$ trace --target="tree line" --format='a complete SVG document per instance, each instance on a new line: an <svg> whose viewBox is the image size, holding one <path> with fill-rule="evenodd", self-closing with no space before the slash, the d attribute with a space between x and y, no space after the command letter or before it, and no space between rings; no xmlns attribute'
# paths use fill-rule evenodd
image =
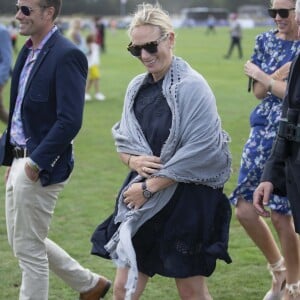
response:
<svg viewBox="0 0 300 300"><path fill-rule="evenodd" d="M158 1L163 8L171 14L179 14L183 8L195 7L199 6L206 7L226 8L232 12L236 11L237 7L247 4L251 5L262 5L269 6L271 0L247 0L246 4L244 0L166 0L144 0L140 1L136 0L62 0L63 2L61 15L68 15L76 14L87 15L113 15L117 16L125 14L131 14L135 9L137 4L145 2L154 4ZM9 0L1 0L0 15L10 15L15 13L15 1Z"/></svg>

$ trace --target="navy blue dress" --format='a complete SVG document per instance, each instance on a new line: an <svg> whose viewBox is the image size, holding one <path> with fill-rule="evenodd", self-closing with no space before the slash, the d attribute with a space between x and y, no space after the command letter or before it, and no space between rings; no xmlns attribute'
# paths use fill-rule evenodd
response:
<svg viewBox="0 0 300 300"><path fill-rule="evenodd" d="M177 189L169 202L160 212L143 224L132 239L136 254L139 271L149 276L157 274L168 277L184 278L197 275L210 276L214 271L217 258L230 263L231 259L227 251L228 247L229 229L231 214L231 209L229 201L221 190L202 185L179 183ZM150 74L142 86L135 100L134 110L136 117L155 156L160 156L161 149L168 136L171 125L172 117L168 104L162 93L162 80L154 83ZM110 258L104 247L119 225L113 223L116 210L111 216L98 226L92 237L92 253L101 257ZM131 178L137 176L136 172L130 172L123 185L127 185Z"/></svg>

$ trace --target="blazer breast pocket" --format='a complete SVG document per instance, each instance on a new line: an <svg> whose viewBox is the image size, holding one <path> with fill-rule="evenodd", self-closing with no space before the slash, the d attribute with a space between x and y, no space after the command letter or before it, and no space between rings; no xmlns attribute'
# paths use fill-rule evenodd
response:
<svg viewBox="0 0 300 300"><path fill-rule="evenodd" d="M49 82L48 79L38 79L40 80L33 79L35 80L31 87L30 86L29 96L30 100L34 102L47 102L49 99L49 85L46 83Z"/></svg>

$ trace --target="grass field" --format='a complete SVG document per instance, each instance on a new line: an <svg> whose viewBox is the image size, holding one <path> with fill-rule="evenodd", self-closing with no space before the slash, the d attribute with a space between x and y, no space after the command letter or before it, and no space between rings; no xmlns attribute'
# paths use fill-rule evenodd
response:
<svg viewBox="0 0 300 300"><path fill-rule="evenodd" d="M70 182L60 196L50 231L50 237L77 259L85 266L112 279L114 278L115 267L112 262L90 255L90 237L95 227L111 213L114 207L115 197L127 171L126 167L121 164L116 153L111 135L111 127L120 117L125 89L130 79L136 74L145 71L140 63L126 52L128 39L125 31L107 32L107 53L103 54L101 70L103 76L101 80L102 91L108 98L103 102L94 101L86 103L83 127L75 142L76 165ZM205 35L205 28L178 29L175 54L184 58L206 78L215 94L224 129L232 136L231 149L233 157L233 175L224 188L228 195L235 186L242 147L249 134L248 118L251 110L258 102L251 94L247 93L247 79L243 72L243 64L251 55L256 34L266 29L260 28L245 30L243 40L244 60L239 60L236 51L230 60L222 59L229 45L228 28L218 28L216 35ZM208 280L210 292L215 300L260 300L269 288L271 278L268 273L265 260L233 217L231 226L229 251L233 260L233 264L227 265L222 261L218 263L216 271ZM21 279L18 265L7 243L6 236L4 205L4 184L0 184L0 300L8 299L13 300L17 299ZM142 299L147 300L178 300L174 280L156 276L150 280ZM66 300L77 299L77 294L51 273L49 300ZM5 89L7 105L9 84ZM4 174L3 166L0 170L0 176ZM111 291L106 299L112 299ZM5 128L1 123L0 132Z"/></svg>

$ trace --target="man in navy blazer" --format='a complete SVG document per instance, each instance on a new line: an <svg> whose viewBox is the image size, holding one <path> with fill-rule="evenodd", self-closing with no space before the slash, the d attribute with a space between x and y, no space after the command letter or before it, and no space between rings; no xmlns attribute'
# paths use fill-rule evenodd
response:
<svg viewBox="0 0 300 300"><path fill-rule="evenodd" d="M61 248L47 237L57 198L67 181L73 168L73 140L81 128L82 122L85 89L88 66L85 55L67 39L61 35L53 23L61 9L61 0L19 0L16 6L17 10L16 18L19 22L19 31L21 35L29 36L17 59L12 76L8 128L1 138L0 151L0 163L8 167L6 175L6 214L8 241L19 261L19 265L22 271L22 284L20 290L20 300L48 300L49 268L80 294L80 299L89 300L97 300L104 296L110 287L110 281L84 268Z"/></svg>

